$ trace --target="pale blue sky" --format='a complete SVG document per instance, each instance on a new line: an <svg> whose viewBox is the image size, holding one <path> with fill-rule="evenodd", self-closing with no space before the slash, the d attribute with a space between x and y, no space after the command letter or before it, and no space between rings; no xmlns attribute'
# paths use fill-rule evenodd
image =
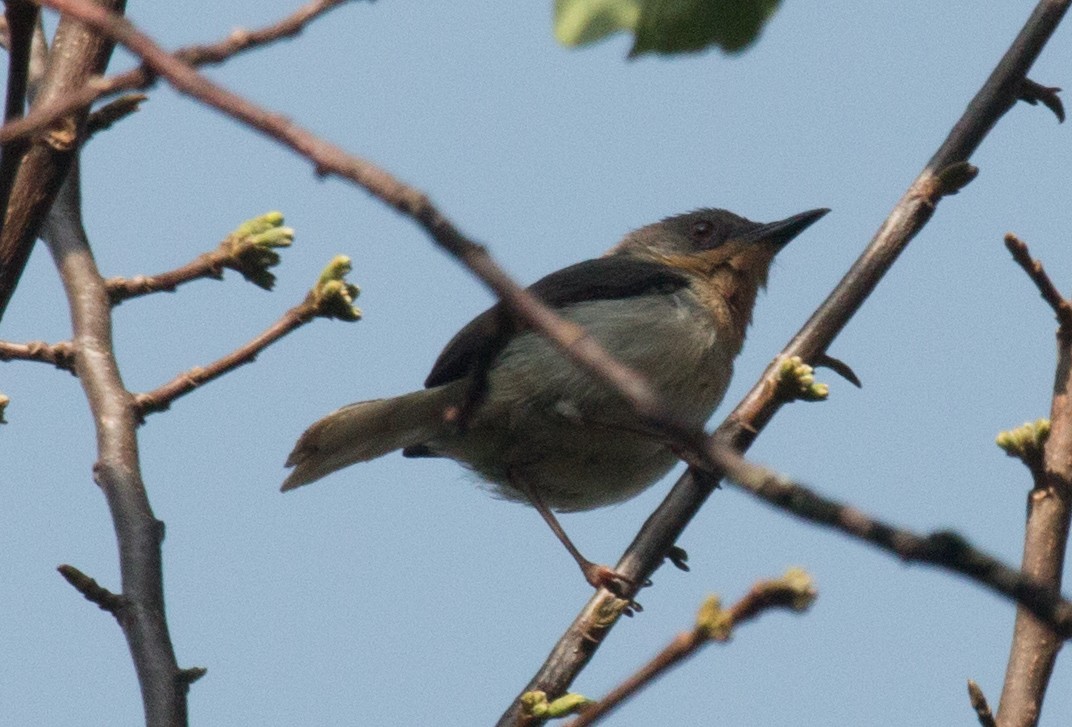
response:
<svg viewBox="0 0 1072 727"><path fill-rule="evenodd" d="M209 668L189 697L193 725L475 725L492 723L530 676L590 593L573 564L532 509L492 499L452 462L387 457L287 495L278 492L285 455L304 426L340 404L416 389L450 334L490 302L489 295L406 220L341 181L321 181L294 155L161 87L140 113L92 141L83 156L86 222L104 273L127 276L172 268L211 248L242 219L280 208L298 233L269 295L236 276L125 304L116 310L116 345L127 385L140 392L233 350L300 300L324 263L339 251L352 255L365 319L357 324L315 322L263 353L255 364L181 400L141 429L142 464L155 514L167 523L165 555L169 621L181 665ZM449 215L523 281L601 252L632 228L697 206L720 206L761 221L824 206L834 210L780 255L718 421L841 276L942 139L1029 14L1032 3L785 3L754 48L745 54L626 61L626 37L578 52L560 48L550 33L551 3L395 2L347 5L294 41L234 60L210 75L428 191ZM865 382L859 391L824 371L831 400L785 408L751 450L757 460L914 530L953 528L1011 564L1019 561L1027 472L992 445L997 431L1047 414L1054 362L1053 317L1001 245L1004 231L1020 233L1065 291L1072 289L1071 130L1045 110L1021 105L1009 113L973 159L982 172L965 192L949 199L832 348ZM1012 605L957 577L900 562L841 536L801 524L729 488L714 495L683 536L693 572L662 569L640 597L645 613L619 625L575 689L599 697L688 624L705 594L737 598L755 581L799 564L814 574L821 597L807 616L769 615L670 675L607 724L971 724L964 680L974 677L997 705L1014 613ZM118 584L114 537L105 501L90 480L94 438L77 380L38 364L0 365L0 389L13 399L0 439L4 490L0 724L69 726L137 724L142 708L125 643L112 619L84 601L54 571L70 562L112 588ZM216 39L235 26L259 27L288 13L295 3L261 0L184 8L131 1L130 16L169 47ZM64 340L70 328L51 259L38 248L0 330L5 340ZM563 517L563 524L589 558L613 563L667 490L670 479L622 506ZM1072 27L1065 24L1031 75L1042 84L1070 86ZM1072 716L1071 670L1059 660L1042 724L1065 724Z"/></svg>

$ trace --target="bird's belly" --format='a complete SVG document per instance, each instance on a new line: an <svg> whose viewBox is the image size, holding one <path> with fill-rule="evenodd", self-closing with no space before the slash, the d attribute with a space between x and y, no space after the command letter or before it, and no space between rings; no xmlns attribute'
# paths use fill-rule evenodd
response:
<svg viewBox="0 0 1072 727"><path fill-rule="evenodd" d="M643 432L628 403L615 391L566 360L543 339L528 332L518 337L500 357L490 374L488 395L466 431L444 436L429 444L435 452L458 460L492 483L496 492L507 499L526 500L522 487L535 490L549 507L564 511L589 509L629 499L666 474L677 459L659 437ZM721 399L730 378L735 350L727 350L695 308L661 297L639 312L643 320L608 316L605 311L592 310L593 325L583 313L569 316L583 325L624 364L646 374L649 382L677 417L700 426L706 422ZM615 321L617 327L608 328L607 320Z"/></svg>

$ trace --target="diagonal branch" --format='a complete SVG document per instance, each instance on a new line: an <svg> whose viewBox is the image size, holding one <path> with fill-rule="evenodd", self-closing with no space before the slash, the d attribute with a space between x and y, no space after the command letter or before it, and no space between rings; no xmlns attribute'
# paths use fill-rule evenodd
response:
<svg viewBox="0 0 1072 727"><path fill-rule="evenodd" d="M809 575L798 569L791 569L782 578L756 582L746 595L728 609L722 609L718 596L712 596L703 604L697 617L697 623L691 631L681 633L645 665L609 693L601 700L583 709L577 718L564 727L585 727L594 724L676 665L697 654L701 648L712 642L728 642L735 627L756 618L766 611L778 608L801 612L810 607L817 595Z"/></svg>
<svg viewBox="0 0 1072 727"><path fill-rule="evenodd" d="M1064 335L1072 335L1072 304L1062 296L1039 261L1032 258L1026 244L1014 234L1008 233L1004 239L1005 245L1016 262L1022 268L1038 289L1042 298L1053 310L1060 326L1064 331Z"/></svg>
<svg viewBox="0 0 1072 727"><path fill-rule="evenodd" d="M243 365L253 362L258 354L267 347L316 317L337 318L350 321L357 321L362 314L352 303L358 292L357 287L345 282L344 277L350 270L350 259L340 255L330 263L303 302L287 311L279 320L253 339L229 354L204 367L197 367L182 373L169 382L148 393L135 395L135 403L143 417L147 414L166 410L174 400L213 380L218 378Z"/></svg>
<svg viewBox="0 0 1072 727"><path fill-rule="evenodd" d="M145 64L113 76L95 78L84 86L48 103L35 106L25 117L0 128L0 143L40 132L58 119L103 97L130 90L144 90L156 83L157 75ZM312 21L350 0L314 0L285 18L267 27L253 31L236 29L224 39L212 44L196 45L178 50L173 54L192 66L219 64L240 53L299 35Z"/></svg>

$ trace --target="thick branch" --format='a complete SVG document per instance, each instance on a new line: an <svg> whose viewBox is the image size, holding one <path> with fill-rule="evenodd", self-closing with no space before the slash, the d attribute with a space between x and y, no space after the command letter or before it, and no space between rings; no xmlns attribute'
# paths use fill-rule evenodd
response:
<svg viewBox="0 0 1072 727"><path fill-rule="evenodd" d="M1043 297L1055 312L1058 320L1058 359L1051 407L1049 435L1043 449L1041 467L1033 468L1035 486L1029 494L1022 571L1055 591L1060 589L1072 513L1072 304L1060 296L1039 262L1031 259L1025 244L1009 234L1006 243L1015 258L1039 289ZM997 720L1001 727L1028 727L1037 724L1057 654L1064 642L1065 634L1056 632L1036 615L1022 608L1018 610Z"/></svg>
<svg viewBox="0 0 1072 727"><path fill-rule="evenodd" d="M32 140L30 148L22 158L15 175L0 231L0 319L4 313L28 259L39 230L73 161L88 108L84 106L52 123L45 132ZM90 78L104 71L113 47L113 42L72 17L62 17L57 30L45 74L35 100L35 105L45 105L83 87ZM101 10L122 12L125 6L124 0L101 0Z"/></svg>
<svg viewBox="0 0 1072 727"><path fill-rule="evenodd" d="M718 429L719 441L729 442L744 451L781 406L766 383L784 356L798 356L808 362L823 354L933 212L942 192L940 181L943 170L965 163L995 124L1014 103L1032 64L1068 9L1069 0L1041 0L1022 30L945 140L876 233L866 250L755 386ZM700 475L689 471L678 482L659 508L651 515L615 569L639 582L650 576L719 481L718 477ZM542 690L553 696L562 693L587 663L613 625L601 616L613 596L597 591L557 643L545 663L523 691ZM498 724L511 725L521 722L519 702L515 699Z"/></svg>
<svg viewBox="0 0 1072 727"><path fill-rule="evenodd" d="M161 549L163 526L154 516L141 478L136 433L138 418L133 399L123 385L113 351L111 333L111 304L105 283L96 267L83 229L78 204L77 167L73 168L43 229L62 279L71 310L76 371L87 398L97 431L98 459L94 466L94 477L108 501L118 542L122 589L116 617L127 640L141 688L147 724L151 727L184 727L187 721L186 692L189 685L181 680L165 617Z"/></svg>

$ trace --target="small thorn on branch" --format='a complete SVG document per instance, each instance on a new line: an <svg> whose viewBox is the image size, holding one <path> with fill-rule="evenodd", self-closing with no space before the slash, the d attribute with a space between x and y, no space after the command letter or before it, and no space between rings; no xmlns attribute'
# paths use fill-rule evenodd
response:
<svg viewBox="0 0 1072 727"><path fill-rule="evenodd" d="M1022 83L1018 99L1034 106L1040 103L1054 113L1060 124L1065 121L1065 112L1062 101L1058 94L1062 89L1058 87L1044 86L1025 77Z"/></svg>
<svg viewBox="0 0 1072 727"><path fill-rule="evenodd" d="M862 388L862 382L854 371L847 363L825 353L822 353L815 357L814 362L814 367L821 367L829 369L853 385L858 388Z"/></svg>
<svg viewBox="0 0 1072 727"><path fill-rule="evenodd" d="M1027 244L1012 233L1007 233L1004 239L1005 244L1016 263L1022 268L1038 289L1042 298L1047 302L1054 311L1061 330L1061 335L1072 336L1072 304L1062 296L1044 269L1040 261L1033 259L1030 255Z"/></svg>
<svg viewBox="0 0 1072 727"><path fill-rule="evenodd" d="M95 580L71 565L64 564L57 567L60 574L78 591L89 601L96 604L102 609L114 615L118 615L119 610L124 606L123 596L115 594L103 587Z"/></svg>
<svg viewBox="0 0 1072 727"><path fill-rule="evenodd" d="M973 680L968 679L967 685L971 704L977 715L979 722L982 727L996 727L996 722L986 698L980 686Z"/></svg>

